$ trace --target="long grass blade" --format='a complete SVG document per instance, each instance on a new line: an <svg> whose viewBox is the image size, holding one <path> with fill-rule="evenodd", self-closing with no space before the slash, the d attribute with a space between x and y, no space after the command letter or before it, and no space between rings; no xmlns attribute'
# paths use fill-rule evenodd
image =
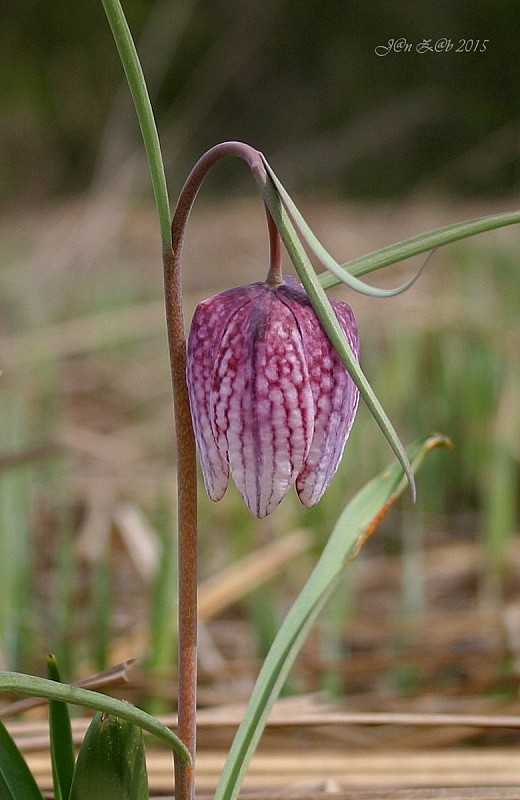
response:
<svg viewBox="0 0 520 800"><path fill-rule="evenodd" d="M465 221L447 226L416 236L377 250L357 258L341 264L342 270L354 276L361 276L412 257L460 240L503 227L520 223L520 211L514 211ZM320 282L326 290L344 282L342 278L328 273L323 273L320 277Z"/></svg>
<svg viewBox="0 0 520 800"><path fill-rule="evenodd" d="M0 799L5 800L43 800L42 795L31 772L12 738L1 721L0 723Z"/></svg>
<svg viewBox="0 0 520 800"><path fill-rule="evenodd" d="M412 278L394 289L382 289L371 286L362 281L343 267L331 256L323 245L314 234L290 196L266 160L264 158L264 164L269 175L274 184L288 215L300 236L323 267L334 275L338 283L342 282L359 293L378 298L395 296L404 292L414 284L426 265L426 261Z"/></svg>
<svg viewBox="0 0 520 800"><path fill-rule="evenodd" d="M129 85L140 126L146 151L159 219L162 240L164 245L171 245L171 232L170 227L171 219L164 167L156 124L144 76L135 45L119 0L102 0L103 4Z"/></svg>
<svg viewBox="0 0 520 800"><path fill-rule="evenodd" d="M50 750L53 778L55 800L68 800L74 772L75 762L75 757L70 716L67 704L52 699L49 703L49 716ZM47 659L47 670L49 679L54 681L61 682L56 658L50 654Z"/></svg>
<svg viewBox="0 0 520 800"><path fill-rule="evenodd" d="M283 241L300 279L323 326L376 421L401 464L408 480L414 500L415 498L415 483L413 473L405 450L391 422L365 376L340 325L328 298L318 279L288 215L275 185L268 179L262 189L264 200L275 222Z"/></svg>
<svg viewBox="0 0 520 800"><path fill-rule="evenodd" d="M294 661L314 622L350 561L355 558L362 546L394 503L404 487L403 470L399 464L394 463L362 489L343 511L315 568L283 623L274 641L260 673L244 718L238 730L217 788L214 800L234 800L238 794L250 761L262 734L271 709L286 679ZM407 451L415 471L427 453L436 447L449 444L445 437L434 435L412 445Z"/></svg>
<svg viewBox="0 0 520 800"><path fill-rule="evenodd" d="M6 671L0 673L0 691L5 691L56 700L110 714L133 723L170 746L183 765L191 765L191 755L181 740L161 722L135 706L129 703L92 691L34 676L29 676L21 673Z"/></svg>

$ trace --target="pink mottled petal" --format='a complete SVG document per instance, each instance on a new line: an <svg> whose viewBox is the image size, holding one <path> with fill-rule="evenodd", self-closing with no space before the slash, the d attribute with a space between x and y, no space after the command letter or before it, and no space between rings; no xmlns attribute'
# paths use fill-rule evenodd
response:
<svg viewBox="0 0 520 800"><path fill-rule="evenodd" d="M356 414L359 397L359 392L321 326L308 300L291 306L300 327L314 401L314 434L304 466L296 479L296 488L301 501L305 506L310 507L317 503L329 485L337 469ZM341 325L355 354L359 355L359 343L357 327L352 311L347 304L333 301L333 305Z"/></svg>
<svg viewBox="0 0 520 800"><path fill-rule="evenodd" d="M267 516L284 497L303 467L313 435L313 401L300 334L292 314L271 289L265 288L262 297L238 310L229 323L220 348L210 412L227 444L227 454L233 479L252 513L259 517Z"/></svg>
<svg viewBox="0 0 520 800"><path fill-rule="evenodd" d="M225 292L199 305L195 313L188 342L187 378L196 437L206 487L211 499L219 500L226 491L230 471L248 507L257 517L264 517L276 507L294 482L301 500L307 506L314 506L328 486L336 470L357 409L359 393L322 328L303 287L291 278L277 288L258 283ZM353 314L347 304L332 302L339 320L357 356L359 349L357 328Z"/></svg>
<svg viewBox="0 0 520 800"><path fill-rule="evenodd" d="M193 423L202 471L207 492L210 498L215 501L221 499L227 488L229 472L226 454L219 446L215 433L214 423L210 415L210 400L215 370L216 354L229 321L239 308L255 299L263 291L258 285L237 288L208 299L200 304L195 311L188 340L187 353L187 377Z"/></svg>

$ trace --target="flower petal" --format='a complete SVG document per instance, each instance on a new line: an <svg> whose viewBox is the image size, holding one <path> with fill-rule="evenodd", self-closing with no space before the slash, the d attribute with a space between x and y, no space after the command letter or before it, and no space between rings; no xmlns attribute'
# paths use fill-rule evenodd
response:
<svg viewBox="0 0 520 800"><path fill-rule="evenodd" d="M322 327L302 286L289 277L287 282L276 288L261 282L230 290L201 303L195 312L188 342L187 378L194 426L206 488L211 499L219 500L226 491L230 471L248 507L259 518L271 513L295 481L300 500L309 507L318 502L335 473L356 413L359 393ZM346 304L333 301L333 307L355 353L359 352L357 326L351 310Z"/></svg>
<svg viewBox="0 0 520 800"><path fill-rule="evenodd" d="M254 300L262 291L259 285L254 284L247 287L238 287L211 298L199 304L193 318L187 348L187 378L192 416L201 466L207 493L212 500L220 500L227 489L229 470L227 459L227 447L222 448L219 444L217 433L210 411L210 398L214 379L216 354L229 321L241 306Z"/></svg>
<svg viewBox="0 0 520 800"><path fill-rule="evenodd" d="M301 501L307 508L315 505L328 487L337 469L356 414L359 398L359 392L322 327L304 291L291 285L277 290L289 302L300 327L314 401L314 434L304 466L296 479L296 488ZM357 327L353 313L346 303L332 301L333 308L354 352L359 355L359 341Z"/></svg>
<svg viewBox="0 0 520 800"><path fill-rule="evenodd" d="M233 479L252 513L263 518L272 511L285 495L301 470L309 450L314 428L314 405L300 332L292 313L278 298L275 290L264 286L264 294L253 303L238 309L228 324L219 350L209 413L227 441L227 454Z"/></svg>

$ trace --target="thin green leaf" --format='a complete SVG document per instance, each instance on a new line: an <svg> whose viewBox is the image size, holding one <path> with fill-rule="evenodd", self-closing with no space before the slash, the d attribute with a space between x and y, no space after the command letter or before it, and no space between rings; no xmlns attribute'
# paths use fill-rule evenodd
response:
<svg viewBox="0 0 520 800"><path fill-rule="evenodd" d="M69 800L148 800L148 784L145 753L142 730L128 721L109 715L97 713L89 726L80 750Z"/></svg>
<svg viewBox="0 0 520 800"><path fill-rule="evenodd" d="M43 800L42 795L27 765L18 748L4 725L0 721L0 799L5 800Z"/></svg>
<svg viewBox="0 0 520 800"><path fill-rule="evenodd" d="M286 679L290 669L317 616L346 568L398 497L404 485L402 467L395 463L362 489L343 511L314 570L284 621L273 643L259 675L245 715L236 735L213 800L234 800L238 795L243 779L266 724L271 709ZM414 470L418 468L426 453L441 445L449 445L448 441L440 435L435 435L412 445L408 451Z"/></svg>
<svg viewBox="0 0 520 800"><path fill-rule="evenodd" d="M68 800L74 772L75 757L70 716L67 704L54 700L50 700L49 705L50 750L55 800ZM47 657L47 670L49 679L57 682L61 681L56 659L52 654Z"/></svg>
<svg viewBox="0 0 520 800"><path fill-rule="evenodd" d="M119 0L102 0L103 4L129 85L141 130L147 155L157 210L159 218L161 234L163 245L171 247L171 221L167 187L158 133L150 100L144 76L135 45Z"/></svg>
<svg viewBox="0 0 520 800"><path fill-rule="evenodd" d="M390 265L468 237L507 226L520 223L520 211L506 213L477 218L443 227L377 250L357 258L341 264L343 270L354 276L364 275ZM336 276L329 273L320 274L320 282L326 290L343 282L342 278Z"/></svg>
<svg viewBox="0 0 520 800"><path fill-rule="evenodd" d="M135 706L131 704L97 692L51 681L47 679L14 672L6 671L0 673L0 691L6 691L55 700L92 709L113 715L132 722L141 728L168 744L185 765L191 764L191 755L181 740L161 722Z"/></svg>
<svg viewBox="0 0 520 800"><path fill-rule="evenodd" d="M412 278L400 286L393 289L380 289L365 283L349 272L332 257L314 234L290 196L266 160L264 158L264 164L269 175L274 184L288 215L300 236L318 260L321 265L335 276L338 283L342 282L359 293L378 298L395 296L404 292L413 285L420 275L425 265L424 263Z"/></svg>
<svg viewBox="0 0 520 800"><path fill-rule="evenodd" d="M316 275L282 202L277 189L269 178L262 187L263 198L273 218L300 279L325 330L354 381L358 387L363 398L394 452L402 465L410 485L413 497L415 498L415 486L413 474L404 448L393 426L372 389L360 366L340 325L328 298Z"/></svg>

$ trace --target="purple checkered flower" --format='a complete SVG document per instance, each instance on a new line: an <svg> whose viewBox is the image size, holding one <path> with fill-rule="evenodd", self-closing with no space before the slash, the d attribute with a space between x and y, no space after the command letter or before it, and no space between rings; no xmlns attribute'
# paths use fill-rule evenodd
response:
<svg viewBox="0 0 520 800"><path fill-rule="evenodd" d="M258 517L264 517L273 511L294 483L301 502L309 508L318 502L335 474L357 410L359 392L322 327L303 287L292 277L279 284L257 283L232 289L202 302L195 311L188 342L187 376L193 422L206 489L211 499L218 500L225 494L230 473L251 512ZM353 313L346 303L332 300L333 308L354 352L359 355L358 331Z"/></svg>

